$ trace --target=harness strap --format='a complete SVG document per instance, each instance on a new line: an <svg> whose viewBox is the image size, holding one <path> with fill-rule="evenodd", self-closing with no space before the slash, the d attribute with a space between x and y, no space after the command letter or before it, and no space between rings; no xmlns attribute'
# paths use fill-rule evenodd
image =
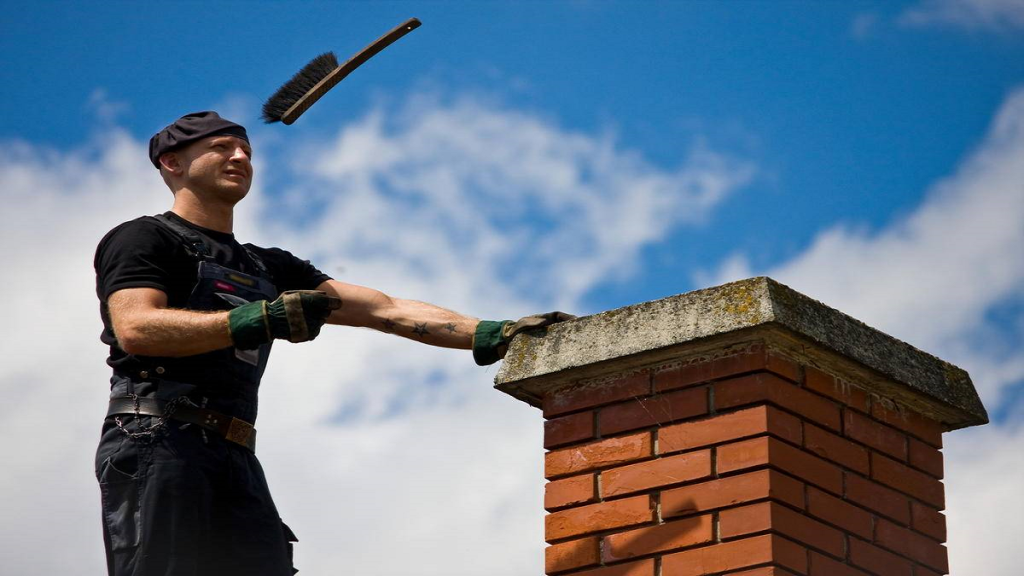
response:
<svg viewBox="0 0 1024 576"><path fill-rule="evenodd" d="M162 214L156 214L154 218L179 236L183 240L187 250L191 256L211 261L213 260L212 254L206 244L196 232L169 218Z"/></svg>
<svg viewBox="0 0 1024 576"><path fill-rule="evenodd" d="M245 245L240 244L243 249L258 271L260 276L266 279L271 279L271 276L262 259L258 256L250 249Z"/></svg>
<svg viewBox="0 0 1024 576"><path fill-rule="evenodd" d="M210 250L202 238L198 233L162 214L158 214L153 217L159 222L175 233L182 239L186 249L191 256L213 262L214 258ZM270 280L271 276L268 269L262 259L252 250L245 245L239 244L255 267L261 277Z"/></svg>
<svg viewBox="0 0 1024 576"><path fill-rule="evenodd" d="M256 431L251 423L219 412L186 404L177 404L169 412L167 408L169 403L149 398L140 398L123 397L110 399L107 416L124 415L139 415L165 417L195 425L218 434L229 441L243 446L255 453Z"/></svg>

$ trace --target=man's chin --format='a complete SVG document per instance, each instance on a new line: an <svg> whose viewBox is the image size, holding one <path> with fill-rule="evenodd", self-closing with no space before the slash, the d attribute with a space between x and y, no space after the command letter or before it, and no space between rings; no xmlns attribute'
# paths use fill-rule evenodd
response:
<svg viewBox="0 0 1024 576"><path fill-rule="evenodd" d="M249 183L233 182L227 182L219 186L220 194L227 199L232 199L237 202L244 198L248 193L250 189Z"/></svg>

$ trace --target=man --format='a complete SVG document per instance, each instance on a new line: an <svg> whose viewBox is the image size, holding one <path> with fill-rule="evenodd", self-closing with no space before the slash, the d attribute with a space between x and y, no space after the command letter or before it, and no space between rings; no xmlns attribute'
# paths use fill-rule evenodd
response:
<svg viewBox="0 0 1024 576"><path fill-rule="evenodd" d="M111 400L96 457L96 472L101 488L104 538L110 575L292 575L291 543L297 540L279 518L254 451L257 392L273 339L306 342L316 337L324 323L374 328L437 346L470 349L479 365L497 362L515 333L569 318L560 312L528 317L516 323L479 320L425 303L394 298L369 288L339 282L287 251L238 243L232 234L234 205L247 195L253 178L252 151L245 129L209 111L186 115L157 133L150 141L150 159L175 196L170 212L123 223L101 239L96 255L97 288L104 327L102 340L110 346Z"/></svg>

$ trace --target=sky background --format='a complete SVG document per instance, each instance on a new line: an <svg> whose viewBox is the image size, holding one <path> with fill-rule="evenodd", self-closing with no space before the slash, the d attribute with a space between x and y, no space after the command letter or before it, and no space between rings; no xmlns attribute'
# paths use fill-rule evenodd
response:
<svg viewBox="0 0 1024 576"><path fill-rule="evenodd" d="M250 128L256 173L255 189L239 207L235 234L244 241L287 248L340 279L488 318L510 318L557 308L585 315L763 273L969 371L994 422L947 435L945 454L951 574L1019 574L1024 437L1024 0L925 0L910 2L175 2L4 2L0 25L0 96L9 108L0 117L0 241L10 248L0 291L12 328L0 335L0 444L6 459L0 473L0 566L14 574L99 574L103 569L98 496L92 460L108 389L91 257L101 235L124 220L169 209L171 197L145 155L149 136L184 113L212 108ZM543 572L541 418L539 412L489 389L496 369L476 367L466 352L437 350L367 331L336 328L301 346L277 346L262 389L260 454L280 511L299 536L296 565L308 574L524 575ZM342 60L411 15L424 25L364 65L290 126L259 124L260 103L313 56L332 49Z"/></svg>

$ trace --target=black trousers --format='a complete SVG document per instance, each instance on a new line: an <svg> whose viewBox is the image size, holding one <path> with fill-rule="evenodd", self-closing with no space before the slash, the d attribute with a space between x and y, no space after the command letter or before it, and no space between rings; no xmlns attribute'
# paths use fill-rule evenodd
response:
<svg viewBox="0 0 1024 576"><path fill-rule="evenodd" d="M131 439L108 418L105 422L96 456L96 474L101 490L104 538L109 576L228 576L233 574L259 576L291 576L295 571L292 566L291 547L296 538L281 520L271 497L262 468L254 454L209 432L206 439L195 425L180 430L181 423L171 420L147 437ZM127 430L138 431L140 423L130 416L124 418ZM142 416L140 424L147 425L155 419Z"/></svg>

